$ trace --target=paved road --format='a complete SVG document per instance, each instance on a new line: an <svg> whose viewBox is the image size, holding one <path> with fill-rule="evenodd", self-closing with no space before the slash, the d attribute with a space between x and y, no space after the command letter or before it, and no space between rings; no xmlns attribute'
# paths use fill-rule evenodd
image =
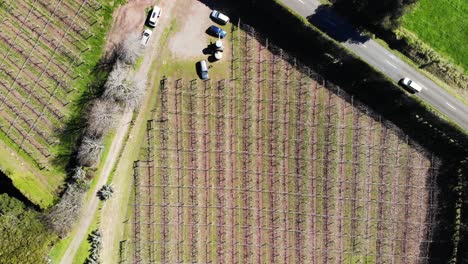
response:
<svg viewBox="0 0 468 264"><path fill-rule="evenodd" d="M402 77L407 77L423 86L423 90L415 95L431 105L467 131L468 131L468 106L464 104L439 86L400 59L376 42L364 36L361 36L359 32L332 10L321 5L318 0L282 0L282 2L306 18L317 27L341 43L371 65L385 74L397 83Z"/></svg>

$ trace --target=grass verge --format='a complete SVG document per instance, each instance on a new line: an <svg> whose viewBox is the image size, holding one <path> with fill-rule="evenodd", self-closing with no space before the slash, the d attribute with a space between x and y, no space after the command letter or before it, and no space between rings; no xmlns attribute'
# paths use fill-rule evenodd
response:
<svg viewBox="0 0 468 264"><path fill-rule="evenodd" d="M403 27L413 32L422 40L430 45L439 52L451 59L453 63L462 67L466 72L468 68L468 45L463 45L468 38L468 21L465 16L468 12L468 2L464 0L420 0L415 6L412 11L406 14L402 20Z"/></svg>
<svg viewBox="0 0 468 264"><path fill-rule="evenodd" d="M76 253L72 263L75 264L80 264L85 263L85 261L89 255L89 250L91 249L91 245L88 240L88 237L86 237L81 244L78 249ZM99 214L95 214L92 222L88 229L87 234L89 235L91 232L99 227L100 219L101 214L97 213ZM103 204L101 203L98 208L98 212L102 210L102 208Z"/></svg>
<svg viewBox="0 0 468 264"><path fill-rule="evenodd" d="M463 103L468 104L468 98L460 94L459 89L452 87L430 72L426 70L421 69L414 61L399 51L395 49L390 48L387 42L373 35L373 39L377 42L383 47L402 60L413 68L434 82L445 90L451 95L455 97Z"/></svg>

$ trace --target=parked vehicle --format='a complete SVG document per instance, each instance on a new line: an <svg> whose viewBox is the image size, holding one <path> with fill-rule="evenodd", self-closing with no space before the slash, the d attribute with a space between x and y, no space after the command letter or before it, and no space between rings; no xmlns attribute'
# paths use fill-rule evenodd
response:
<svg viewBox="0 0 468 264"><path fill-rule="evenodd" d="M158 6L154 6L151 13L150 14L147 25L154 28L157 24L162 11Z"/></svg>
<svg viewBox="0 0 468 264"><path fill-rule="evenodd" d="M216 10L213 10L210 15L212 19L218 23L223 25L227 24L230 20L229 17Z"/></svg>
<svg viewBox="0 0 468 264"><path fill-rule="evenodd" d="M147 46L152 33L152 30L150 29L145 29L142 35L141 39L140 44L146 47Z"/></svg>
<svg viewBox="0 0 468 264"><path fill-rule="evenodd" d="M206 61L204 60L202 60L198 62L199 66L200 76L202 80L206 80L209 79L208 71L208 67Z"/></svg>
<svg viewBox="0 0 468 264"><path fill-rule="evenodd" d="M417 92L421 92L423 88L422 87L422 86L417 83L413 81L408 78L404 78L400 80L400 83L405 87L411 90L416 93Z"/></svg>
<svg viewBox="0 0 468 264"><path fill-rule="evenodd" d="M219 28L216 26L213 25L209 27L207 31L208 34L221 38L223 38L225 37L227 33L223 30Z"/></svg>

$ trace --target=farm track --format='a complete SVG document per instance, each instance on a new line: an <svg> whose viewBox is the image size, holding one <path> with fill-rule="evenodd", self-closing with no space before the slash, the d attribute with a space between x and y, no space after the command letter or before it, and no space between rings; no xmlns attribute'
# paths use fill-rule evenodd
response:
<svg viewBox="0 0 468 264"><path fill-rule="evenodd" d="M169 100L161 100L148 137L156 137L152 152L165 158L154 164L154 180L147 180L153 190L140 190L141 194L156 196L150 208L157 216L148 222L147 231L156 234L136 237L140 244L150 243L155 246L142 248L141 257L132 259L134 263L154 262L277 263L424 263L427 259L417 246L426 241L432 223L425 218L431 205L426 204L433 187L424 181L434 172L433 161L417 145L408 141L401 133L351 97L325 81L311 79L311 72L274 46L256 38L255 32L248 27L242 31L237 31L239 50L233 54L238 58L232 62L231 80L191 81L185 84L183 80L168 81L164 91ZM133 217L152 219L147 211L147 216L139 215Z"/></svg>

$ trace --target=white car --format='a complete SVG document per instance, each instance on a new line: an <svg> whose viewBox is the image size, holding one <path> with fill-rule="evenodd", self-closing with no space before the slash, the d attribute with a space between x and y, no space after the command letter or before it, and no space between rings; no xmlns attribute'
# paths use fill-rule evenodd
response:
<svg viewBox="0 0 468 264"><path fill-rule="evenodd" d="M229 18L229 17L216 10L213 10L210 15L212 19L221 24L224 25L228 23L230 19Z"/></svg>
<svg viewBox="0 0 468 264"><path fill-rule="evenodd" d="M422 87L422 86L417 83L413 81L408 78L404 78L400 80L401 84L407 88L408 88L415 92L421 92L423 88Z"/></svg>
<svg viewBox="0 0 468 264"><path fill-rule="evenodd" d="M154 6L151 13L150 12L150 16L148 20L148 26L155 28L157 24L162 11L158 6Z"/></svg>
<svg viewBox="0 0 468 264"><path fill-rule="evenodd" d="M142 35L140 43L141 45L146 47L148 44L150 37L152 33L152 30L150 29L145 29Z"/></svg>

